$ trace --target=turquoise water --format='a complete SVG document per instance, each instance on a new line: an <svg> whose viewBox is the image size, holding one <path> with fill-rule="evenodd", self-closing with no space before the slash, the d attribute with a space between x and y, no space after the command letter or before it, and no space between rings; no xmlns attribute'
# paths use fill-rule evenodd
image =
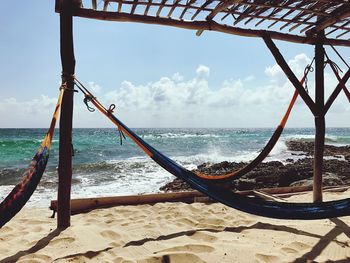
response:
<svg viewBox="0 0 350 263"><path fill-rule="evenodd" d="M115 129L74 129L73 134L74 155L73 160L74 173L73 178L73 196L85 197L90 196L103 196L121 194L132 194L158 191L159 187L172 180L173 176L169 174L154 163L128 138L120 145L119 132ZM255 157L273 133L273 129L134 129L135 132L153 146L189 169L192 169L203 162L240 161L247 161ZM26 168L41 142L47 129L0 129L0 199L18 182L22 171ZM48 166L33 202L43 204L43 200L55 198L57 183L58 147L58 130L56 130ZM267 160L283 160L293 157L286 147L285 141L292 139L313 140L314 129L286 129L280 140ZM326 143L340 145L350 145L350 128L331 128L327 130Z"/></svg>

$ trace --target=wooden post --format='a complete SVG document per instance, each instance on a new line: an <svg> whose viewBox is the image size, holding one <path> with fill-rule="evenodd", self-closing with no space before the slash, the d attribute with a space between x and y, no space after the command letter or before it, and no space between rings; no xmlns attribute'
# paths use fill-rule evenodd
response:
<svg viewBox="0 0 350 263"><path fill-rule="evenodd" d="M272 40L270 36L264 34L263 39L265 43L271 52L275 59L277 63L281 68L284 72L287 77L299 93L300 96L307 105L311 111L315 116L316 112L316 106L315 104L309 95L305 90L303 86L293 72Z"/></svg>
<svg viewBox="0 0 350 263"><path fill-rule="evenodd" d="M316 106L315 123L315 135L314 154L314 158L313 191L313 202L322 202L322 181L323 159L324 150L325 134L325 128L324 105L324 59L325 59L323 43L324 36L324 32L319 32L315 46L315 102Z"/></svg>
<svg viewBox="0 0 350 263"><path fill-rule="evenodd" d="M71 183L72 175L72 126L73 104L73 96L74 84L72 76L74 75L75 67L75 61L73 45L73 13L74 5L73 0L61 0L60 9L60 36L62 72L62 84L66 83L66 90L63 97L62 102L60 122L59 143L59 158L58 173L59 177L58 196L58 206L57 227L63 229L70 226L70 216L71 212L70 207Z"/></svg>

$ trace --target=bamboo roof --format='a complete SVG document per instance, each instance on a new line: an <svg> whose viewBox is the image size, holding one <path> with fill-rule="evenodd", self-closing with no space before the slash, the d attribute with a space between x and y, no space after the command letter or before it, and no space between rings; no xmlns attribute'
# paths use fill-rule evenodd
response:
<svg viewBox="0 0 350 263"><path fill-rule="evenodd" d="M261 0L98 0L75 0L81 5L75 9L74 16L96 19L126 22L136 22L172 26L196 30L198 36L207 29L237 35L253 37L260 37L268 34L271 38L293 42L314 44L317 34L324 32L324 44L350 46L350 0L269 0L265 1ZM56 0L56 12L60 10L59 5L61 0Z"/></svg>

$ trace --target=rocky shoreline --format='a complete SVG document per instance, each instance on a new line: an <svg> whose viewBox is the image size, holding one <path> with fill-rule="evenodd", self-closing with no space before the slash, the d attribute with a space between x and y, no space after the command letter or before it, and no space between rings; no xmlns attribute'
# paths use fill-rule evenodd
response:
<svg viewBox="0 0 350 263"><path fill-rule="evenodd" d="M258 167L240 178L231 182L227 183L232 190L246 190L277 187L294 186L306 186L312 184L313 168L313 160L314 142L298 141L289 141L286 143L289 151L294 155L306 156L306 158L299 159L295 161L292 159L287 159L285 164L278 161L274 161L261 163ZM324 153L323 186L338 186L350 184L350 146L338 146L326 145ZM199 171L203 173L214 174L224 174L230 171L243 167L247 163L227 162L223 162L214 164L206 163L199 165L195 171ZM179 191L192 190L187 184L180 179L177 178L159 189L168 193L170 191Z"/></svg>

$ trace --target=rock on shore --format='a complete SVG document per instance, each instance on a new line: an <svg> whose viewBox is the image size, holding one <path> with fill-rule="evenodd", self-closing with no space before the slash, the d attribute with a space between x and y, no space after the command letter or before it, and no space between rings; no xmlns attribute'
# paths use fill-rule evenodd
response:
<svg viewBox="0 0 350 263"><path fill-rule="evenodd" d="M313 161L312 157L314 149L314 142L296 141L287 141L287 148L298 156L301 152L308 157L297 160L289 159L287 164L277 161L266 162L262 163L255 169L238 179L228 183L233 190L245 190L274 187L297 186L312 184L313 168ZM350 146L338 146L326 145L324 153L325 157L323 171L323 182L324 186L328 186L345 185L350 184ZM224 174L242 167L247 163L225 162L215 164L205 163L198 166L196 170L202 173L213 174ZM177 178L159 189L163 191L182 191L191 189L187 184L180 179Z"/></svg>

